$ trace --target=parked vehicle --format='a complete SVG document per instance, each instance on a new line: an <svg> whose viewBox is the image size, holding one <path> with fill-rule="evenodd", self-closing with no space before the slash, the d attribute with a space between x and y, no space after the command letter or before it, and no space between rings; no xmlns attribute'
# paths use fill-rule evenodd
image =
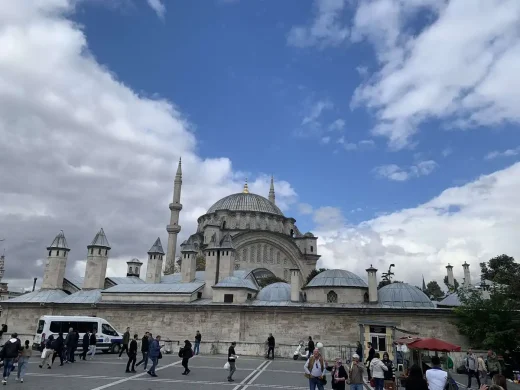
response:
<svg viewBox="0 0 520 390"><path fill-rule="evenodd" d="M293 359L296 360L300 359L304 360L307 360L308 358L308 349L309 348L305 347L305 344L303 340L300 340L300 341L295 351L294 350Z"/></svg>

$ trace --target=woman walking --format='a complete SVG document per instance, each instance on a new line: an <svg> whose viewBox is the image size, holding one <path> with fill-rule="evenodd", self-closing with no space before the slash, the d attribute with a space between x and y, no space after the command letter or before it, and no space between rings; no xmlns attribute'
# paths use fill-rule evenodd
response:
<svg viewBox="0 0 520 390"><path fill-rule="evenodd" d="M346 370L342 363L342 360L338 357L334 366L331 371L331 383L332 389L337 390L345 390L346 382L348 378L348 375Z"/></svg>
<svg viewBox="0 0 520 390"><path fill-rule="evenodd" d="M45 346L45 348L42 355L42 360L39 366L39 368L43 368L44 364L45 366L46 364L48 369L51 369L52 362L51 360L54 353L53 346L54 340L54 336L50 335L47 340Z"/></svg>
<svg viewBox="0 0 520 390"><path fill-rule="evenodd" d="M182 365L185 369L182 375L187 375L192 371L188 368L188 364L189 360L193 355L192 346L190 341L189 340L185 340L185 344L184 346L179 352L180 357L182 357Z"/></svg>
<svg viewBox="0 0 520 390"><path fill-rule="evenodd" d="M384 372L388 370L387 366L380 360L380 355L377 351L374 356L370 363L370 370L372 378L375 380L375 390L384 390L384 376L385 378Z"/></svg>
<svg viewBox="0 0 520 390"><path fill-rule="evenodd" d="M26 340L18 361L18 369L17 376L16 380L18 380L22 383L24 382L24 378L27 367L29 360L32 355L32 348L30 348L30 344L29 340Z"/></svg>

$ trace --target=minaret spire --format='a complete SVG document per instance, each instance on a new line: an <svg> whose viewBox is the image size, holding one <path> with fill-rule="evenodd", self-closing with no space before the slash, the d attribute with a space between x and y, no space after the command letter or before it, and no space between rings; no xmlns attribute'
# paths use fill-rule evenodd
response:
<svg viewBox="0 0 520 390"><path fill-rule="evenodd" d="M248 184L247 178L246 177L244 186L243 191L243 193L247 194L249 193Z"/></svg>
<svg viewBox="0 0 520 390"><path fill-rule="evenodd" d="M177 238L178 233L182 230L179 224L179 214L183 207L180 202L182 182L182 162L180 157L174 183L174 187L173 202L169 204L169 209L171 210L170 223L166 229L168 233L168 242L166 258L166 264L170 264L175 261Z"/></svg>
<svg viewBox="0 0 520 390"><path fill-rule="evenodd" d="M268 199L274 204L275 204L275 196L274 183L274 179L273 175L271 175L271 179L269 195Z"/></svg>

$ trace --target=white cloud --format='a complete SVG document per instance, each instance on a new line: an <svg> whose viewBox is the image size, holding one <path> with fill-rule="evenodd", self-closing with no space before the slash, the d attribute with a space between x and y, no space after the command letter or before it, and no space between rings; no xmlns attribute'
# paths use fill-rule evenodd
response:
<svg viewBox="0 0 520 390"><path fill-rule="evenodd" d="M203 159L196 154L196 139L190 130L191 125L172 103L160 98L152 99L140 95L116 79L112 73L89 53L86 36L79 25L66 18L74 11L73 0L50 0L38 2L12 1L0 2L0 138L0 221L0 237L6 239L6 281L27 280L27 286L31 285L33 276L42 275L45 250L59 230L63 229L71 249L67 272L76 272L86 254L86 247L100 227L104 228L112 248L109 270L125 269L124 259L135 257L145 260L146 252L159 235L165 247L167 239L165 227L169 220L168 205L172 198L173 182L178 160L182 155L183 176L180 242L196 230L196 220L213 202L231 193L242 191L244 176L233 172L231 161L226 158ZM288 182L276 181L277 202L283 209L295 201L296 194ZM269 189L269 176L252 175L257 178L250 183L251 190L267 196Z"/></svg>
<svg viewBox="0 0 520 390"><path fill-rule="evenodd" d="M323 144L328 144L330 142L331 138L332 137L326 136L324 137L322 137L320 141Z"/></svg>
<svg viewBox="0 0 520 390"><path fill-rule="evenodd" d="M338 119L329 125L329 130L334 131L340 131L344 129L345 125L345 121L342 119Z"/></svg>
<svg viewBox="0 0 520 390"><path fill-rule="evenodd" d="M331 101L326 99L324 100L320 100L316 102L310 107L309 112L303 119L301 124L304 125L315 124L319 118L322 114L324 110L331 110L334 106Z"/></svg>
<svg viewBox="0 0 520 390"><path fill-rule="evenodd" d="M346 4L346 0L315 0L316 13L315 18L310 26L293 26L289 32L287 39L288 45L299 47L319 46L317 47L336 46L342 43L348 37L349 31L342 21L342 13Z"/></svg>
<svg viewBox="0 0 520 390"><path fill-rule="evenodd" d="M415 177L426 176L430 174L434 171L437 166L436 162L432 160L425 161L418 162L418 163L407 168L403 168L395 164L384 165L376 167L373 171L377 176L389 179L395 181L405 181Z"/></svg>
<svg viewBox="0 0 520 390"><path fill-rule="evenodd" d="M359 150L364 150L372 148L375 146L375 142L372 140L363 140L356 142L348 142L342 135L337 141L338 144L342 145L344 149L348 151Z"/></svg>
<svg viewBox="0 0 520 390"><path fill-rule="evenodd" d="M511 157L516 156L520 154L520 147L519 147L512 149L508 149L504 151L493 151L489 153L485 156L485 159L489 160L494 159L498 157Z"/></svg>
<svg viewBox="0 0 520 390"><path fill-rule="evenodd" d="M447 147L443 149L441 153L443 157L447 157L453 153L453 149L449 147Z"/></svg>
<svg viewBox="0 0 520 390"><path fill-rule="evenodd" d="M449 263L455 266L455 277L461 280L463 276L461 265L466 261L471 265L472 281L479 281L479 263L503 253L520 258L520 244L516 237L520 227L520 210L517 206L517 195L520 190L520 162L505 169L480 178L471 183L458 187L449 188L433 199L414 208L405 209L355 225L344 224L341 228L337 227L339 209L329 225L322 221L315 232L319 239L319 248L323 266L344 268L365 276L365 269L371 264L380 269L379 276L393 262L396 266L395 280L402 280L418 286L421 281L421 274L425 275L426 280L437 280L443 287L442 280L446 272L445 266ZM330 209L329 214L335 215Z"/></svg>
<svg viewBox="0 0 520 390"><path fill-rule="evenodd" d="M298 211L299 213L304 215L308 215L313 213L313 208L310 204L304 203L300 203L296 206L298 206Z"/></svg>
<svg viewBox="0 0 520 390"><path fill-rule="evenodd" d="M374 129L374 133L388 138L392 147L401 148L408 145L411 138L422 122L431 119L445 120L448 127L491 126L506 122L520 123L520 112L517 108L517 103L520 99L520 80L517 76L517 69L520 62L520 2L516 0L475 0L469 8L466 0L454 0L447 2L435 0L376 0L369 2L360 2L355 14L352 39L358 41L367 39L374 44L380 66L377 72L356 90L352 102L354 106L363 104L368 108L377 112L378 123ZM431 22L421 30L413 29L412 19L419 14Z"/></svg>
<svg viewBox="0 0 520 390"><path fill-rule="evenodd" d="M148 5L155 11L157 15L160 19L164 19L164 16L166 12L166 8L164 4L161 0L147 0Z"/></svg>

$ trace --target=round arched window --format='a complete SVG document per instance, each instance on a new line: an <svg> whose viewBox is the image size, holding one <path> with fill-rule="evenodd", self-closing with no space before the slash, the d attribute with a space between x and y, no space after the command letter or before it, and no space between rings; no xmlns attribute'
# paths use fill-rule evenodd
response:
<svg viewBox="0 0 520 390"><path fill-rule="evenodd" d="M337 303L338 299L337 293L336 293L332 290L327 293L327 303Z"/></svg>

